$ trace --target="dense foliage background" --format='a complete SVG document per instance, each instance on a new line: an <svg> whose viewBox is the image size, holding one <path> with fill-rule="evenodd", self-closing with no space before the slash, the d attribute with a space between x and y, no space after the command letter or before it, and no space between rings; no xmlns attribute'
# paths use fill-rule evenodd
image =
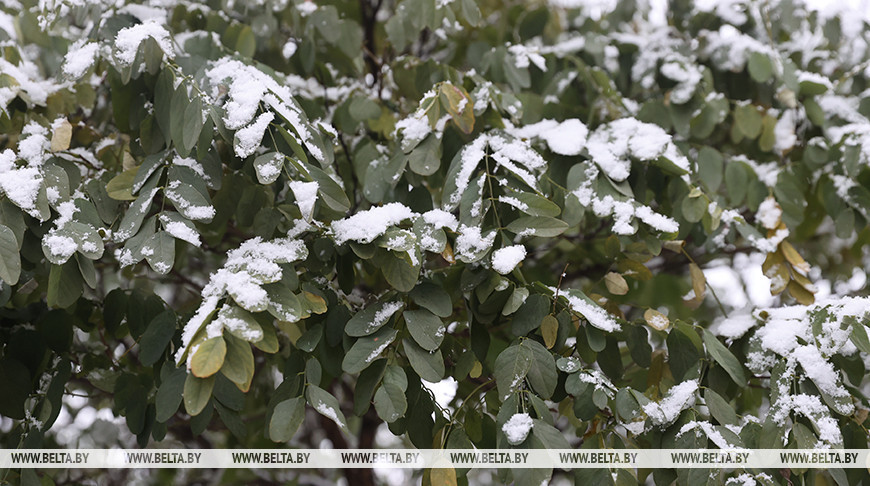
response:
<svg viewBox="0 0 870 486"><path fill-rule="evenodd" d="M870 347L865 283L870 235L870 104L867 21L853 11L814 11L790 0L673 1L665 10L634 1L361 0L357 1L160 1L2 0L0 10L0 441L4 448L184 445L210 448L411 446L421 448L538 448L867 447ZM553 477L585 484L813 484L858 484L867 471L602 470L473 472L472 482L540 483ZM217 481L329 483L343 474L352 485L406 479L373 476L371 471L111 471L7 470L0 477L21 484L111 481ZM468 470L422 472L423 484L466 483Z"/></svg>

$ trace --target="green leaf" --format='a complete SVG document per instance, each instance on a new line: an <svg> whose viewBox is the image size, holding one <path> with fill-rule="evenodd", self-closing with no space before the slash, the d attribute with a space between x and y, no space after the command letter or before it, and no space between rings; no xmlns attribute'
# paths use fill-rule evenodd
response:
<svg viewBox="0 0 870 486"><path fill-rule="evenodd" d="M139 341L139 353L138 357L141 364L145 366L152 366L162 355L175 333L177 325L175 313L170 309L162 312L152 319Z"/></svg>
<svg viewBox="0 0 870 486"><path fill-rule="evenodd" d="M407 400L404 391L397 386L391 383L384 382L374 395L374 405L379 417L386 422L390 423L394 422L403 416L407 409Z"/></svg>
<svg viewBox="0 0 870 486"><path fill-rule="evenodd" d="M257 320L253 314L241 308L233 306L224 306L218 317L223 320L225 329L232 335L244 341L254 343L260 341L264 338L264 328Z"/></svg>
<svg viewBox="0 0 870 486"><path fill-rule="evenodd" d="M396 337L398 333L395 329L388 327L383 327L378 331L371 335L358 338L343 359L341 369L348 373L357 373L368 367L393 341Z"/></svg>
<svg viewBox="0 0 870 486"><path fill-rule="evenodd" d="M138 167L133 168L122 172L111 179L106 186L106 191L109 197L116 200L125 201L133 200L137 198L132 193L132 185L138 171Z"/></svg>
<svg viewBox="0 0 870 486"><path fill-rule="evenodd" d="M267 309L269 313L278 319L287 322L296 322L308 315L303 304L296 295L282 283L267 284L263 286L267 293L269 301Z"/></svg>
<svg viewBox="0 0 870 486"><path fill-rule="evenodd" d="M747 191L749 179L747 171L750 170L741 162L731 161L725 167L725 181L728 198L732 205L739 206L745 198Z"/></svg>
<svg viewBox="0 0 870 486"><path fill-rule="evenodd" d="M351 203L343 189L340 185L322 170L309 164L304 165L312 179L318 183L318 194L330 209L343 213L350 209Z"/></svg>
<svg viewBox="0 0 870 486"><path fill-rule="evenodd" d="M538 329L545 316L549 314L552 304L551 299L542 294L535 294L529 296L514 315L511 324L511 332L516 336L523 336L534 330Z"/></svg>
<svg viewBox="0 0 870 486"><path fill-rule="evenodd" d="M433 134L429 134L426 138L413 149L408 157L408 165L413 172L425 176L431 175L439 170L441 162L441 140Z"/></svg>
<svg viewBox="0 0 870 486"><path fill-rule="evenodd" d="M210 202L204 195L192 186L186 183L175 181L171 181L165 192L166 198L171 201L177 210L185 217L192 220L208 223L214 217L215 211Z"/></svg>
<svg viewBox="0 0 870 486"><path fill-rule="evenodd" d="M220 371L242 391L247 392L251 384L255 370L254 361L254 357L250 345L247 341L237 338L232 335L224 336L226 343L226 355Z"/></svg>
<svg viewBox="0 0 870 486"><path fill-rule="evenodd" d="M756 82L763 83L767 82L773 76L773 65L768 55L760 52L752 52L749 56L747 65L750 75Z"/></svg>
<svg viewBox="0 0 870 486"><path fill-rule="evenodd" d="M51 269L49 275L47 295L47 302L50 307L54 307L67 308L77 301L82 294L83 290L83 282L81 274L76 261L68 261L62 265L51 265Z"/></svg>
<svg viewBox="0 0 870 486"><path fill-rule="evenodd" d="M411 335L418 344L424 349L431 352L438 349L443 341L446 327L440 318L427 310L416 310L410 311L406 310L403 314L408 329Z"/></svg>
<svg viewBox="0 0 870 486"><path fill-rule="evenodd" d="M512 292L501 312L502 315L507 316L512 314L518 310L526 301L529 294L528 288L524 287L517 287Z"/></svg>
<svg viewBox="0 0 870 486"><path fill-rule="evenodd" d="M461 11L463 16L468 24L472 26L477 26L480 22L482 17L479 9L475 0L461 0L460 5Z"/></svg>
<svg viewBox="0 0 870 486"><path fill-rule="evenodd" d="M695 368L701 357L691 338L678 327L672 327L666 339L668 351L668 364L675 379L679 381L683 379L685 374L689 371Z"/></svg>
<svg viewBox="0 0 870 486"><path fill-rule="evenodd" d="M715 418L721 425L738 425L738 418L736 413L729 403L720 395L710 388L707 388L704 393L705 402L713 418Z"/></svg>
<svg viewBox="0 0 870 486"><path fill-rule="evenodd" d="M315 385L309 384L306 389L306 393L308 402L317 412L335 422L342 430L347 430L347 426L346 419L340 408L338 401L333 395Z"/></svg>
<svg viewBox="0 0 870 486"><path fill-rule="evenodd" d="M571 447L567 440L561 432L552 425L540 419L533 419L532 434L536 437L549 449L571 449Z"/></svg>
<svg viewBox="0 0 870 486"><path fill-rule="evenodd" d="M533 390L541 397L547 399L553 395L558 381L558 372L553 354L546 349L543 345L531 339L521 341L520 346L529 349L531 360L529 368L526 377Z"/></svg>
<svg viewBox="0 0 870 486"><path fill-rule="evenodd" d="M173 371L164 379L157 390L155 400L156 414L155 418L157 422L166 422L176 413L181 403L187 377L188 376L184 368L173 368ZM173 366L170 362L169 366Z"/></svg>
<svg viewBox="0 0 870 486"><path fill-rule="evenodd" d="M723 367L728 374L737 385L741 387L745 387L747 383L742 366L735 356L711 333L705 328L702 335L703 341L708 352L719 365Z"/></svg>
<svg viewBox="0 0 870 486"><path fill-rule="evenodd" d="M698 170L701 181L706 186L707 190L714 193L718 191L723 178L723 168L724 160L720 152L710 146L705 146L700 149L698 156Z"/></svg>
<svg viewBox="0 0 870 486"><path fill-rule="evenodd" d="M525 192L515 192L506 197L517 199L519 202L519 209L523 212L531 216L557 217L561 212L561 208L555 203L547 199L536 194Z"/></svg>
<svg viewBox="0 0 870 486"><path fill-rule="evenodd" d="M751 104L738 105L734 110L734 116L738 127L745 136L750 139L755 139L760 135L762 126L762 117L755 106Z"/></svg>
<svg viewBox="0 0 870 486"><path fill-rule="evenodd" d="M507 225L506 229L510 231L524 236L531 235L541 237L554 237L560 235L568 228L568 224L563 221L551 217L539 216L528 216L518 218Z"/></svg>
<svg viewBox="0 0 870 486"><path fill-rule="evenodd" d="M870 354L870 340L868 337L866 326L856 319L851 324L851 340L860 351Z"/></svg>
<svg viewBox="0 0 870 486"><path fill-rule="evenodd" d="M440 381L444 378L445 367L443 357L440 349L433 352L428 351L419 346L413 340L405 338L403 342L405 353L414 371L423 379L434 384Z"/></svg>
<svg viewBox="0 0 870 486"><path fill-rule="evenodd" d="M494 373L497 385L499 396L502 401L521 387L531 367L532 353L528 347L517 345L512 345L500 353L496 359L495 364Z"/></svg>
<svg viewBox="0 0 870 486"><path fill-rule="evenodd" d="M449 293L440 286L429 282L423 282L415 287L410 293L411 299L418 305L428 310L437 316L444 318L451 316L453 313L453 304Z"/></svg>
<svg viewBox="0 0 870 486"><path fill-rule="evenodd" d="M4 225L0 225L0 278L9 286L15 285L18 281L21 270L21 263L18 245L15 235L11 229Z"/></svg>
<svg viewBox="0 0 870 486"><path fill-rule="evenodd" d="M217 336L208 339L199 345L192 358L190 368L193 375L200 378L206 378L213 375L220 369L224 362L227 350L226 342L222 336Z"/></svg>
<svg viewBox="0 0 870 486"><path fill-rule="evenodd" d="M203 126L203 107L201 97L195 95L185 109L183 117L183 125L182 152L185 154L189 153L196 143L200 136Z"/></svg>
<svg viewBox="0 0 870 486"><path fill-rule="evenodd" d="M275 182L281 174L284 160L284 155L277 152L269 152L255 158L253 164L258 182L265 185L271 184Z"/></svg>
<svg viewBox="0 0 870 486"><path fill-rule="evenodd" d="M158 231L147 240L140 250L144 255L150 267L156 272L162 275L168 274L172 268L175 258L175 240L167 231Z"/></svg>
<svg viewBox="0 0 870 486"><path fill-rule="evenodd" d="M357 337L369 335L382 328L390 319L394 314L403 308L404 304L400 301L392 302L377 302L358 312L348 321L345 328L345 332L350 336Z"/></svg>
<svg viewBox="0 0 870 486"><path fill-rule="evenodd" d="M269 438L275 442L288 442L295 434L305 417L305 400L301 397L297 397L279 402L274 408L269 425Z"/></svg>
<svg viewBox="0 0 870 486"><path fill-rule="evenodd" d="M194 416L199 415L207 405L211 397L215 382L215 374L206 378L198 378L192 374L188 374L184 383L183 396L186 411L189 415Z"/></svg>

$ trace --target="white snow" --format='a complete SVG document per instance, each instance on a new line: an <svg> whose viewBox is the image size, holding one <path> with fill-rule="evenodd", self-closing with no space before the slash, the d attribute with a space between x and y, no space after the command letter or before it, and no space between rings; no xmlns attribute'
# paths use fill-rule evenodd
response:
<svg viewBox="0 0 870 486"><path fill-rule="evenodd" d="M459 223L456 217L452 214L441 209L433 209L422 214L423 219L426 223L435 227L436 229L447 228L452 231L456 231Z"/></svg>
<svg viewBox="0 0 870 486"><path fill-rule="evenodd" d="M653 424L661 426L669 424L676 420L681 411L689 407L694 404L695 394L698 389L698 380L691 380L680 383L671 388L663 399L659 402L649 402L642 407L643 411L647 414Z"/></svg>
<svg viewBox="0 0 870 486"><path fill-rule="evenodd" d="M174 57L174 51L171 44L168 31L156 20L151 19L141 24L126 28L119 31L115 39L115 46L117 50L115 54L118 60L124 65L130 65L134 60L139 46L143 41L149 37L153 38L158 44L165 55L170 58Z"/></svg>
<svg viewBox="0 0 870 486"><path fill-rule="evenodd" d="M455 244L456 255L465 261L470 262L476 259L475 256L488 250L492 245L496 236L496 231L490 231L484 236L481 231L481 227L462 225L459 229L459 234L456 239Z"/></svg>
<svg viewBox="0 0 870 486"><path fill-rule="evenodd" d="M617 331L621 329L619 323L602 308L596 305L592 304L582 297L578 296L572 288L558 292L560 296L565 297L569 304L571 310L580 314L591 324L597 328L609 332ZM555 293L556 289L551 289Z"/></svg>
<svg viewBox="0 0 870 486"><path fill-rule="evenodd" d="M416 215L411 209L400 203L394 202L362 211L352 216L332 222L331 228L336 244L340 245L350 240L356 241L360 243L370 243L376 238L385 233L389 227L397 224Z"/></svg>
<svg viewBox="0 0 870 486"><path fill-rule="evenodd" d="M520 244L497 249L492 254L492 268L502 275L509 274L521 262L526 258L526 250L524 246Z"/></svg>
<svg viewBox="0 0 870 486"><path fill-rule="evenodd" d="M303 218L307 221L311 220L315 203L317 199L317 193L319 186L316 181L309 182L293 181L288 184L293 193Z"/></svg>
<svg viewBox="0 0 870 486"><path fill-rule="evenodd" d="M240 158L245 158L253 154L259 147L270 122L275 118L273 112L264 112L258 116L255 120L247 126L235 132L234 148L236 155Z"/></svg>
<svg viewBox="0 0 870 486"><path fill-rule="evenodd" d="M63 71L66 75L74 79L80 79L85 73L94 63L99 51L99 44L92 42L88 42L84 39L80 39L71 46L64 58Z"/></svg>
<svg viewBox="0 0 870 486"><path fill-rule="evenodd" d="M523 442L527 437L533 426L533 422L532 419L528 413L516 413L502 426L502 430L505 434L509 443L513 445L517 445Z"/></svg>
<svg viewBox="0 0 870 486"><path fill-rule="evenodd" d="M776 229L780 221L782 211L776 201L773 197L767 197L760 205L756 215L756 219L761 222L762 226L768 229Z"/></svg>

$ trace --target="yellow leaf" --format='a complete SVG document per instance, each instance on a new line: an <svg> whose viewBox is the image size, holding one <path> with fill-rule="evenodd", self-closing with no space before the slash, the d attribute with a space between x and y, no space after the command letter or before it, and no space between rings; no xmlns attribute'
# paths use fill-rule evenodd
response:
<svg viewBox="0 0 870 486"><path fill-rule="evenodd" d="M802 286L796 281L792 280L787 287L790 295L802 305L809 305L813 304L815 300L813 293L808 290Z"/></svg>
<svg viewBox="0 0 870 486"><path fill-rule="evenodd" d="M610 272L605 275L605 284L609 292L615 295L624 295L628 292L629 288L627 283L623 276L615 272Z"/></svg>
<svg viewBox="0 0 870 486"><path fill-rule="evenodd" d="M481 375L482 371L482 366L480 362L479 361L475 361L474 365L473 365L471 370L468 375L472 378L477 378Z"/></svg>
<svg viewBox="0 0 870 486"><path fill-rule="evenodd" d="M213 338L208 339L201 344L193 356L191 362L191 371L194 376L201 378L209 377L219 371L224 362L227 350L226 344L222 336L218 336Z"/></svg>
<svg viewBox="0 0 870 486"><path fill-rule="evenodd" d="M71 140L72 130L72 125L65 118L61 123L56 126L52 135L50 146L50 151L55 152L65 150L69 148Z"/></svg>
<svg viewBox="0 0 870 486"><path fill-rule="evenodd" d="M473 110L473 103L468 93L462 88L449 83L443 83L441 86L441 99L443 108L450 114L455 125L465 134L470 134L473 130L475 120Z"/></svg>
<svg viewBox="0 0 870 486"><path fill-rule="evenodd" d="M457 486L457 478L455 469L451 468L438 468L430 470L430 478L432 486Z"/></svg>
<svg viewBox="0 0 870 486"><path fill-rule="evenodd" d="M670 324L668 317L661 313L656 310L649 308L644 313L644 318L648 325L653 328L659 330L664 330L668 328Z"/></svg>
<svg viewBox="0 0 870 486"><path fill-rule="evenodd" d="M681 253L682 249L685 244L685 240L672 240L663 242L663 247L668 250L675 253Z"/></svg>
<svg viewBox="0 0 870 486"><path fill-rule="evenodd" d="M542 321L540 325L545 344L547 349L551 349L555 344L557 337L559 324L557 319L552 315L547 315Z"/></svg>
<svg viewBox="0 0 870 486"><path fill-rule="evenodd" d="M703 298L706 288L706 280L703 272L697 264L691 262L690 267L690 273L692 281L692 287L695 295L695 299L699 300Z"/></svg>
<svg viewBox="0 0 870 486"><path fill-rule="evenodd" d="M325 300L321 297L317 295L307 291L303 291L302 295L306 301L310 310L315 314L324 314L327 310L327 305Z"/></svg>
<svg viewBox="0 0 870 486"><path fill-rule="evenodd" d="M810 268L809 264L805 261L793 246L787 241L782 241L780 245L786 260L788 260L796 270L800 271L801 273L805 275L809 272Z"/></svg>

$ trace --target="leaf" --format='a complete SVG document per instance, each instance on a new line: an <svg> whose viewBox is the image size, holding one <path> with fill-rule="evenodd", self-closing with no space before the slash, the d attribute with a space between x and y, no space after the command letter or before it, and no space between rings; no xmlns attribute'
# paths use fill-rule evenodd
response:
<svg viewBox="0 0 870 486"><path fill-rule="evenodd" d="M702 335L703 342L708 352L719 365L723 367L728 374L737 385L741 387L745 387L747 383L742 366L735 356L711 333L706 329L704 329Z"/></svg>
<svg viewBox="0 0 870 486"><path fill-rule="evenodd" d="M629 289L628 285L624 278L620 273L610 272L605 275L605 285L610 293L616 295L625 295Z"/></svg>
<svg viewBox="0 0 870 486"><path fill-rule="evenodd" d="M549 449L570 449L571 447L567 440L561 432L553 426L540 419L533 419L532 434L536 437Z"/></svg>
<svg viewBox="0 0 870 486"><path fill-rule="evenodd" d="M443 83L440 90L442 107L451 115L453 122L459 130L468 135L473 131L475 119L473 109L474 104L466 90L450 83Z"/></svg>
<svg viewBox="0 0 870 486"><path fill-rule="evenodd" d="M253 164L258 182L265 185L271 184L275 182L281 174L283 166L284 155L277 152L270 152L254 158Z"/></svg>
<svg viewBox="0 0 870 486"><path fill-rule="evenodd" d="M305 400L301 397L296 397L287 400L281 401L274 407L268 429L270 439L275 442L288 442L295 434L305 417Z"/></svg>
<svg viewBox="0 0 870 486"><path fill-rule="evenodd" d="M189 184L177 181L171 181L165 192L166 197L184 217L195 221L210 222L214 216L215 210L212 206L210 201L199 191Z"/></svg>
<svg viewBox="0 0 870 486"><path fill-rule="evenodd" d="M517 311L524 303L529 295L529 290L525 287L517 287L512 292L501 313L504 316L510 315Z"/></svg>
<svg viewBox="0 0 870 486"><path fill-rule="evenodd" d="M162 275L168 274L172 268L175 258L175 240L167 231L158 231L147 240L140 251L144 254L149 266L156 272Z"/></svg>
<svg viewBox="0 0 870 486"><path fill-rule="evenodd" d="M346 419L339 406L337 399L331 394L315 385L309 384L306 389L306 393L308 402L317 412L335 422L341 428L346 431L347 427Z"/></svg>
<svg viewBox="0 0 870 486"><path fill-rule="evenodd" d="M762 126L762 117L755 106L751 104L737 106L734 110L735 121L743 134L750 139L755 139L760 135Z"/></svg>
<svg viewBox="0 0 870 486"><path fill-rule="evenodd" d="M342 187L334 180L322 170L309 164L304 164L305 167L312 179L318 183L318 193L327 206L333 210L343 213L349 210L351 205L347 195Z"/></svg>
<svg viewBox="0 0 870 486"><path fill-rule="evenodd" d="M787 241L781 241L780 247L786 260L797 270L806 275L810 269L809 265L791 244Z"/></svg>
<svg viewBox="0 0 870 486"><path fill-rule="evenodd" d="M0 279L10 286L17 284L21 270L21 261L16 237L12 230L4 225L0 224Z"/></svg>
<svg viewBox="0 0 870 486"><path fill-rule="evenodd" d="M430 484L433 486L457 486L458 484L456 470L453 468L432 468L430 471Z"/></svg>
<svg viewBox="0 0 870 486"><path fill-rule="evenodd" d="M408 166L413 172L424 176L428 176L437 172L440 167L441 161L441 140L433 134L429 134L425 139L414 148L408 156Z"/></svg>
<svg viewBox="0 0 870 486"><path fill-rule="evenodd" d="M703 298L706 290L706 279L704 273L696 263L690 263L690 274L692 282L692 287L695 295L695 299L700 300Z"/></svg>
<svg viewBox="0 0 870 486"><path fill-rule="evenodd" d="M686 373L695 368L701 358L701 354L695 346L691 338L679 327L675 327L670 330L666 340L668 353L668 363L675 380L679 381L683 380Z"/></svg>
<svg viewBox="0 0 870 486"><path fill-rule="evenodd" d="M749 170L742 162L730 161L725 167L725 180L728 199L733 206L739 206L746 196L749 179L747 172Z"/></svg>
<svg viewBox="0 0 870 486"><path fill-rule="evenodd" d="M453 313L453 304L449 293L442 287L433 283L423 282L416 286L410 293L411 299L418 305L428 310L437 316L444 318L451 316Z"/></svg>
<svg viewBox="0 0 870 486"><path fill-rule="evenodd" d="M394 302L377 302L358 312L348 321L345 327L345 332L350 336L357 337L369 335L382 328L390 319L394 314L403 308L404 304L398 300Z"/></svg>
<svg viewBox="0 0 870 486"><path fill-rule="evenodd" d="M296 322L309 315L306 311L306 307L292 291L283 284L279 283L268 284L263 286L267 293L268 299L267 309L270 314L281 321L290 322Z"/></svg>
<svg viewBox="0 0 870 486"><path fill-rule="evenodd" d="M531 361L528 372L526 377L533 390L541 397L547 399L553 395L558 381L558 373L553 355L542 345L536 341L531 339L526 339L521 342L520 346L529 349L530 353Z"/></svg>
<svg viewBox="0 0 870 486"><path fill-rule="evenodd" d="M756 82L763 83L767 82L771 77L773 73L773 65L768 55L760 52L752 52L748 58L747 67L750 75Z"/></svg>
<svg viewBox="0 0 870 486"><path fill-rule="evenodd" d="M511 345L499 354L495 361L494 374L500 399L503 401L512 393L519 389L523 382L531 366L532 354L530 348L517 345Z"/></svg>
<svg viewBox="0 0 870 486"><path fill-rule="evenodd" d="M250 344L246 341L230 335L224 337L226 344L226 353L224 361L219 371L236 385L243 392L247 392L251 384L255 370L254 359Z"/></svg>
<svg viewBox="0 0 870 486"><path fill-rule="evenodd" d="M399 332L394 329L389 327L385 327L371 335L358 338L351 348L344 356L341 367L345 372L353 374L361 371L369 366L394 340Z"/></svg>
<svg viewBox="0 0 870 486"><path fill-rule="evenodd" d="M523 212L531 216L557 217L561 212L561 208L555 203L547 199L536 194L525 192L515 192L508 196L516 199L521 203L519 209Z"/></svg>
<svg viewBox="0 0 870 486"><path fill-rule="evenodd" d="M542 294L535 294L528 297L525 302L514 315L511 324L511 332L516 336L523 336L534 330L538 329L545 316L549 314L552 302L550 298Z"/></svg>
<svg viewBox="0 0 870 486"><path fill-rule="evenodd" d="M132 193L132 185L138 171L138 167L134 167L134 168L126 170L117 175L110 180L106 186L106 191L109 197L116 200L125 201L135 200L136 198Z"/></svg>
<svg viewBox="0 0 870 486"><path fill-rule="evenodd" d="M720 395L710 388L707 388L704 393L705 402L712 416L722 425L738 425L738 418L736 413L729 403Z"/></svg>
<svg viewBox="0 0 870 486"><path fill-rule="evenodd" d="M198 378L192 374L188 374L184 383L183 396L186 411L189 415L194 416L199 415L207 405L211 397L215 382L215 375L205 378Z"/></svg>
<svg viewBox="0 0 870 486"><path fill-rule="evenodd" d="M182 401L186 380L188 376L184 368L173 368L173 371L162 382L157 390L155 400L156 414L155 418L157 422L166 422L176 413ZM170 362L169 366L173 366Z"/></svg>
<svg viewBox="0 0 870 486"><path fill-rule="evenodd" d="M192 358L190 368L193 375L200 378L205 378L213 375L220 369L224 362L227 350L226 342L222 336L217 336L208 339L199 345Z"/></svg>
<svg viewBox="0 0 870 486"><path fill-rule="evenodd" d="M408 329L411 335L418 344L424 349L431 352L439 348L444 338L446 327L439 317L436 316L427 310L416 310L410 311L406 310L403 314Z"/></svg>
<svg viewBox="0 0 870 486"><path fill-rule="evenodd" d="M49 276L47 294L47 304L51 307L67 308L77 301L82 294L83 290L83 282L81 274L76 261L68 261L61 265L51 265Z"/></svg>
<svg viewBox="0 0 870 486"><path fill-rule="evenodd" d="M417 345L414 341L406 338L403 342L403 346L407 357L414 371L423 379L429 382L434 383L440 382L444 377L445 367L443 357L440 350L436 350L432 352L426 350Z"/></svg>
<svg viewBox="0 0 870 486"><path fill-rule="evenodd" d="M403 416L407 409L407 400L404 391L397 386L391 383L384 382L374 395L374 405L379 417L386 422L390 423L394 422Z"/></svg>
<svg viewBox="0 0 870 486"><path fill-rule="evenodd" d="M145 366L150 366L157 362L164 352L175 333L177 326L177 320L174 312L170 309L162 312L152 319L139 341L139 352L138 357L141 364Z"/></svg>
<svg viewBox="0 0 870 486"><path fill-rule="evenodd" d="M563 233L569 227L566 222L551 217L541 216L527 216L518 218L507 225L506 229L519 235L525 236L554 237Z"/></svg>
<svg viewBox="0 0 870 486"><path fill-rule="evenodd" d="M66 150L69 148L72 134L72 126L68 120L64 118L54 129L51 139L50 146L50 151L55 152Z"/></svg>
<svg viewBox="0 0 870 486"><path fill-rule="evenodd" d="M183 117L183 126L182 149L184 154L189 153L196 143L200 136L203 126L203 106L200 96L195 95L185 109Z"/></svg>
<svg viewBox="0 0 870 486"><path fill-rule="evenodd" d="M657 330L662 331L666 330L670 325L670 321L667 316L656 310L651 308L650 308L645 311L643 316L648 325L653 328Z"/></svg>
<svg viewBox="0 0 870 486"><path fill-rule="evenodd" d="M559 321L552 315L547 315L542 321L540 326L545 345L547 349L552 349L556 342L559 328Z"/></svg>

